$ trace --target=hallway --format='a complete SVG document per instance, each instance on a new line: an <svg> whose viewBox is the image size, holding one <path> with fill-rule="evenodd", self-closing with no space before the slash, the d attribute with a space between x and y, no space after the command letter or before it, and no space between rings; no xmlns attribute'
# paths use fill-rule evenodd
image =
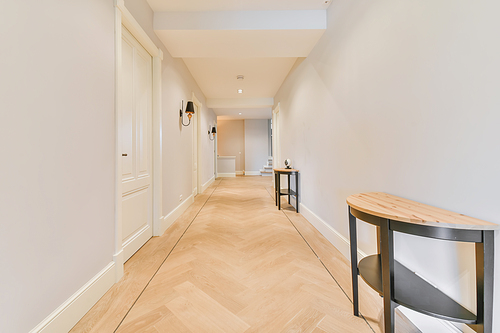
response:
<svg viewBox="0 0 500 333"><path fill-rule="evenodd" d="M277 211L272 194L271 177L256 177L219 178L211 187L197 197L195 203L163 236L152 239L126 263L124 278L110 290L70 332L330 332L379 332L376 321L371 321L371 328L365 319L352 316L352 304L347 296L349 284L348 263L332 245L309 237L315 231L302 222L308 222L290 208ZM373 313L372 318L378 318L380 306L371 302L367 314ZM321 254L321 248L326 249L327 254ZM365 302L371 296L363 296Z"/></svg>

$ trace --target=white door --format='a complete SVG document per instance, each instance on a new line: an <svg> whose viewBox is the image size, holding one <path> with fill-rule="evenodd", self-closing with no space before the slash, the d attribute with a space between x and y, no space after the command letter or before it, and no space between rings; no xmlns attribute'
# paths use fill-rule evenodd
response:
<svg viewBox="0 0 500 333"><path fill-rule="evenodd" d="M193 150L192 148L193 168L192 182L193 186L193 196L196 196L198 193L198 125L199 125L197 120L199 115L198 116L199 109L197 104L193 103L195 113L192 118L193 136Z"/></svg>
<svg viewBox="0 0 500 333"><path fill-rule="evenodd" d="M124 261L128 260L138 249L152 237L152 130L152 57L132 35L126 28L122 26L122 47L121 116L120 133L122 149L122 234Z"/></svg>

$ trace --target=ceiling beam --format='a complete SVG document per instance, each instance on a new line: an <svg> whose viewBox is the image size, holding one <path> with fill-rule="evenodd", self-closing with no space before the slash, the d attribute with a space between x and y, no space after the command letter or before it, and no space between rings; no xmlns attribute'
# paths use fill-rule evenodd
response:
<svg viewBox="0 0 500 333"><path fill-rule="evenodd" d="M225 11L203 12L160 12L154 14L154 29L157 30L310 30L326 29L327 23L326 10L283 10L281 11Z"/></svg>
<svg viewBox="0 0 500 333"><path fill-rule="evenodd" d="M243 98L221 99L215 99L217 98L212 99L208 98L206 102L207 107L213 109L215 108L220 109L224 108L228 109L245 108L259 108L274 107L274 98Z"/></svg>

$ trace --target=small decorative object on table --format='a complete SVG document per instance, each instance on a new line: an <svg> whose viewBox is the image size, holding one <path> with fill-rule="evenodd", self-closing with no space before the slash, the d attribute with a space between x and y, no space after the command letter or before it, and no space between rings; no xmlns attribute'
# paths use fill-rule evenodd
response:
<svg viewBox="0 0 500 333"><path fill-rule="evenodd" d="M285 159L284 163L286 168L287 169L291 169L291 160L289 159Z"/></svg>

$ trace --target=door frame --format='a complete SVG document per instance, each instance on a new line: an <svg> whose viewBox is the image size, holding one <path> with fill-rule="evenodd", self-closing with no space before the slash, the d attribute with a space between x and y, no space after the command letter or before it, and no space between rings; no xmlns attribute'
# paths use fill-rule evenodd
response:
<svg viewBox="0 0 500 333"><path fill-rule="evenodd" d="M201 137L202 133L201 128L201 122L202 104L196 96L194 92L192 92L192 98L193 104L197 105L198 112L195 113L196 121L196 129L193 129L193 131L196 130L196 143L193 139L193 149L196 149L197 164L196 187L196 193L193 193L194 197L198 194L202 193L202 160Z"/></svg>
<svg viewBox="0 0 500 333"><path fill-rule="evenodd" d="M125 6L124 0L115 0L115 234L113 259L116 271L116 283L120 280L124 273L124 259L122 241L122 183L121 179L122 171L122 145L119 128L121 121L121 74L122 60L121 56L122 50L122 25L126 27L152 57L152 167L152 216L153 236L159 236L163 218L162 213L162 149L161 134L162 130L161 101L161 63L163 59L163 51L156 46Z"/></svg>

